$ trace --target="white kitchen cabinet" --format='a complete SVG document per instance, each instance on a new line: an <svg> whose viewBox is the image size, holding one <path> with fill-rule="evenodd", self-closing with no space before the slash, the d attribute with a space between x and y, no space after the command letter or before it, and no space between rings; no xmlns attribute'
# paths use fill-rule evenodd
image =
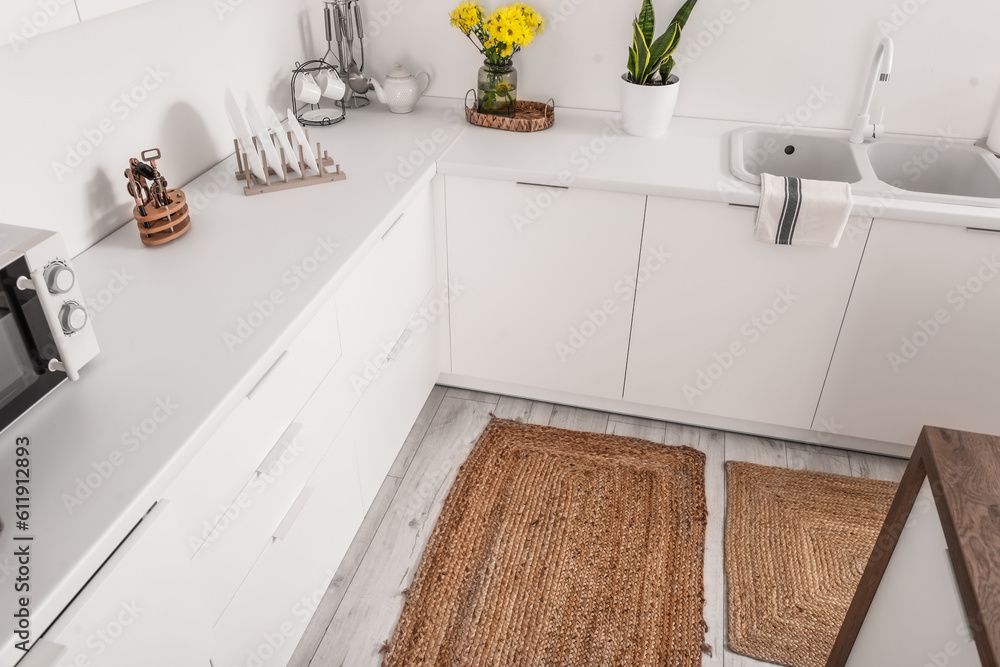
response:
<svg viewBox="0 0 1000 667"><path fill-rule="evenodd" d="M820 403L816 423L836 424L839 433L913 446L924 424L984 433L1000 433L997 379L1000 375L1000 355L997 348L1000 326L1000 233L967 230L959 227L878 219L874 225Z"/></svg>
<svg viewBox="0 0 1000 667"><path fill-rule="evenodd" d="M64 653L53 665L60 667L99 665L103 667L133 667L141 665L208 667L210 657L210 624L204 614L198 586L189 555L186 551L178 513L165 499L154 506L50 628L45 637L48 642L66 647Z"/></svg>
<svg viewBox="0 0 1000 667"><path fill-rule="evenodd" d="M257 474L257 469L271 453L281 455L278 451L294 432L289 430L292 419L341 356L336 303L330 298L294 339L275 359L220 427L208 440L163 494L174 503L187 536L189 555L194 556L204 542L212 536L219 522L225 519L225 513L239 494Z"/></svg>
<svg viewBox="0 0 1000 667"><path fill-rule="evenodd" d="M213 664L220 666L253 664L260 666L285 666L361 523L363 516L360 491L352 446L348 439L340 437L333 442L319 466L301 490L280 523L272 527L268 543L230 605L214 627L215 645L212 654ZM324 429L310 429L310 433L303 432L302 439L325 438L328 434Z"/></svg>
<svg viewBox="0 0 1000 667"><path fill-rule="evenodd" d="M441 367L438 348L443 320L431 317L430 302L437 297L431 292L391 350L387 361L369 390L362 398L345 430L353 443L364 511L368 510L382 484L437 378Z"/></svg>
<svg viewBox="0 0 1000 667"><path fill-rule="evenodd" d="M852 219L838 249L771 245L756 241L753 234L756 210L716 203L649 197L624 399L632 402L798 428L810 428L868 234L870 220Z"/></svg>
<svg viewBox="0 0 1000 667"><path fill-rule="evenodd" d="M621 400L633 303L629 281L634 279L638 262L645 196L578 189L558 189L448 175L446 183L449 279L456 293L451 308L452 369L454 374Z"/></svg>

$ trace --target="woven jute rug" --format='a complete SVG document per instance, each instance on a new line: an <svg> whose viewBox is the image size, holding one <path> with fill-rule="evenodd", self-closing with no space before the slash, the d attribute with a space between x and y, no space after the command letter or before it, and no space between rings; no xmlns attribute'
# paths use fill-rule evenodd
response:
<svg viewBox="0 0 1000 667"><path fill-rule="evenodd" d="M703 561L707 512L704 485L705 456L697 450L602 434L584 433L493 419L458 473L416 572L383 664L389 667L423 665L477 667L524 666L692 667L701 665L704 631Z"/></svg>
<svg viewBox="0 0 1000 667"><path fill-rule="evenodd" d="M897 487L896 483L742 463L730 462L726 466L728 487L725 544L725 566L728 588L728 643L730 650L754 658L791 667L824 667L890 506Z"/></svg>

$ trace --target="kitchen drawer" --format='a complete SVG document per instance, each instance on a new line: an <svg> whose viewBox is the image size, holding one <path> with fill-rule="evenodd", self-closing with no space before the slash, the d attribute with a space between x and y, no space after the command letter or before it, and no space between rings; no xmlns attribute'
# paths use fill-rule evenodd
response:
<svg viewBox="0 0 1000 667"><path fill-rule="evenodd" d="M216 620L230 603L236 591L256 560L296 501L306 482L328 450L349 417L353 405L337 400L344 372L338 365L323 381L297 415L283 436L254 472L253 476L228 507L195 556L211 616ZM354 470L353 459L349 466Z"/></svg>
<svg viewBox="0 0 1000 667"><path fill-rule="evenodd" d="M344 354L342 364L348 372L342 390L344 399L356 402L367 389L412 315L435 284L435 245L432 200L428 188L421 192L402 215L341 286L336 296Z"/></svg>
<svg viewBox="0 0 1000 667"><path fill-rule="evenodd" d="M432 292L410 322L388 355L388 359L370 388L362 398L345 429L353 443L360 481L363 507L367 511L383 482L438 376L441 367L438 354L440 337L445 323L440 319L429 320L427 304L437 296Z"/></svg>
<svg viewBox="0 0 1000 667"><path fill-rule="evenodd" d="M103 667L134 667L138 665L181 665L199 667L209 665L210 623L202 612L197 586L191 572L192 564L186 552L177 512L169 501L163 500L154 507L122 543L46 633L45 641L65 648L58 661L43 664L64 667L83 665L99 665Z"/></svg>
<svg viewBox="0 0 1000 667"><path fill-rule="evenodd" d="M351 446L340 437L329 450L300 496L301 501L285 519L282 537L269 542L230 605L215 627L216 646L212 653L213 664L220 666L252 664L262 667L284 667L361 524L363 516L357 475Z"/></svg>
<svg viewBox="0 0 1000 667"><path fill-rule="evenodd" d="M257 469L268 456L285 447L294 430L290 425L292 419L341 356L336 303L330 299L265 374L200 450L166 491L165 496L172 500L181 518L188 541L189 555L194 555L241 491L251 480Z"/></svg>

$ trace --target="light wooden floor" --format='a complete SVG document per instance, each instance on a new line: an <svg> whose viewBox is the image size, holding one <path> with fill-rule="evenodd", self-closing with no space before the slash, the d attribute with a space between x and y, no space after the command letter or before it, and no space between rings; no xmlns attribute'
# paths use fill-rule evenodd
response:
<svg viewBox="0 0 1000 667"><path fill-rule="evenodd" d="M293 656L289 667L375 667L381 664L380 646L390 637L403 605L402 591L407 588L457 471L490 419L490 411L502 417L582 431L603 432L641 438L670 445L689 445L706 453L706 492L709 509L705 569L707 642L715 648L713 657L704 656L703 666L748 667L767 664L725 651L725 598L723 568L723 530L725 507L724 461L732 460L898 481L906 465L903 460L780 441L438 386L434 388Z"/></svg>

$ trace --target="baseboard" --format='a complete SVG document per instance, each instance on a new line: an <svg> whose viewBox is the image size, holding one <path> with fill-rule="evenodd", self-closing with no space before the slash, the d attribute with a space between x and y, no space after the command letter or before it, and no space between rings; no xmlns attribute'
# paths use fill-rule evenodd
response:
<svg viewBox="0 0 1000 667"><path fill-rule="evenodd" d="M874 454L904 458L908 458L913 450L913 446L803 429L793 428L628 402L624 401L543 389L443 372L438 379L438 384L559 404L678 423L719 430Z"/></svg>

